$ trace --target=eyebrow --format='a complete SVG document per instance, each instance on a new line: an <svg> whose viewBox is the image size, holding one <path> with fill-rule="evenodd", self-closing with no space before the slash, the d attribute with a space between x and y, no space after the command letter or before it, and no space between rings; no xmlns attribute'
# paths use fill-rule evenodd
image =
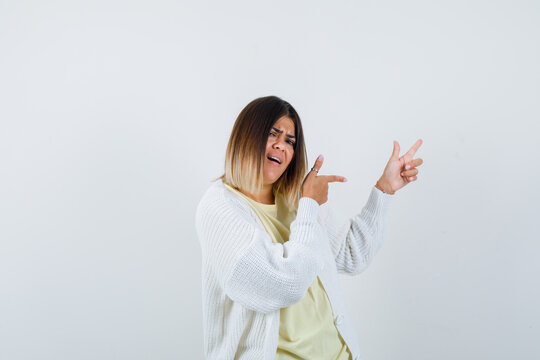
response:
<svg viewBox="0 0 540 360"><path fill-rule="evenodd" d="M274 127L272 127L273 130L279 133L282 133L283 131L284 130L280 130ZM288 137L294 139L296 139L296 137L292 135L288 134L285 135Z"/></svg>

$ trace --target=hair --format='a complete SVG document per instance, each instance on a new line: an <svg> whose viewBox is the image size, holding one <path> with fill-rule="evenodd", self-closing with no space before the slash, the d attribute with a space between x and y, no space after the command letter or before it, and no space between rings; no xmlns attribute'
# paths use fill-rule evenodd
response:
<svg viewBox="0 0 540 360"><path fill-rule="evenodd" d="M295 109L287 102L276 96L266 96L252 100L239 114L233 127L226 150L225 159L224 173L213 181L220 179L224 182L237 189L241 189L252 194L261 191L263 186L263 168L266 157L266 147L269 133L277 120L284 116L288 117L294 122L296 139L293 158L280 178L274 182L272 190L275 197L282 196L285 204L290 211L297 210L299 200L301 196L301 188L308 166L308 162L301 122L300 118Z"/></svg>

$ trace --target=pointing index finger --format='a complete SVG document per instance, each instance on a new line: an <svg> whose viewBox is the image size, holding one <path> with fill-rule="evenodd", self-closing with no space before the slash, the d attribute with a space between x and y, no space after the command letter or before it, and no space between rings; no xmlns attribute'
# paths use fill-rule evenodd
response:
<svg viewBox="0 0 540 360"><path fill-rule="evenodd" d="M331 182L346 182L347 180L345 177L336 175L323 175L325 176L320 176L318 177L323 177L328 183Z"/></svg>

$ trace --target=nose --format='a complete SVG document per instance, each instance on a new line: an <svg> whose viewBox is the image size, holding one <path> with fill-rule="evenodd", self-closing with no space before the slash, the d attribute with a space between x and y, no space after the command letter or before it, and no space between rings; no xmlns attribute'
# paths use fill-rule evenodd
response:
<svg viewBox="0 0 540 360"><path fill-rule="evenodd" d="M282 140L278 139L275 141L273 146L278 149L282 149L281 150L285 149L285 146Z"/></svg>

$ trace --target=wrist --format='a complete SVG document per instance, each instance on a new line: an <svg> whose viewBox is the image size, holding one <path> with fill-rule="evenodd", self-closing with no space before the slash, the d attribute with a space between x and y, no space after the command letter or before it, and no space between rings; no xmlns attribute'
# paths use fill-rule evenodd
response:
<svg viewBox="0 0 540 360"><path fill-rule="evenodd" d="M393 195L395 192L389 185L379 180L378 180L376 184L375 185L378 189L387 194Z"/></svg>

